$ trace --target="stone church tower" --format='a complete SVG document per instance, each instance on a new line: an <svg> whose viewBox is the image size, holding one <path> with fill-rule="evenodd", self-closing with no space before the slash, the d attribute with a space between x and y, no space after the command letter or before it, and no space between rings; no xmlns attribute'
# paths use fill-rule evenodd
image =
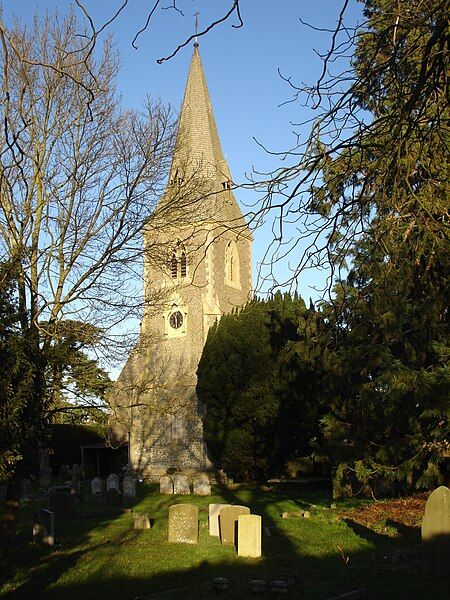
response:
<svg viewBox="0 0 450 600"><path fill-rule="evenodd" d="M250 298L252 285L251 234L232 192L231 174L221 147L198 48L196 42L190 66L167 188L155 212L146 224L144 240L144 295L147 307L142 320L140 338L110 394L109 401L112 408L111 435L114 441L128 441L131 466L149 478L156 478L172 467L186 472L206 469L210 466L203 438L202 409L196 397L196 371L209 328L223 314L243 305Z"/></svg>

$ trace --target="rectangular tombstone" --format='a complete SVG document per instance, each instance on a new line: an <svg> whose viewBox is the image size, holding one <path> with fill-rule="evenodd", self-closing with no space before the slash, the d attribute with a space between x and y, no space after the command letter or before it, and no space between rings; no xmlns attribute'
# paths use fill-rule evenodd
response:
<svg viewBox="0 0 450 600"><path fill-rule="evenodd" d="M106 484L106 491L108 491L111 489L115 489L119 492L119 480L117 475L113 473L108 476Z"/></svg>
<svg viewBox="0 0 450 600"><path fill-rule="evenodd" d="M160 479L160 494L173 494L174 492L174 488L173 481L171 477L166 475L167 476L162 476Z"/></svg>
<svg viewBox="0 0 450 600"><path fill-rule="evenodd" d="M209 535L212 536L219 537L220 533L219 524L219 518L220 510L226 506L232 506L225 504L217 504L211 503L213 504L209 504Z"/></svg>
<svg viewBox="0 0 450 600"><path fill-rule="evenodd" d="M102 480L97 477L91 480L91 489L92 495L101 495L102 491Z"/></svg>
<svg viewBox="0 0 450 600"><path fill-rule="evenodd" d="M150 518L148 513L133 513L133 523L134 529L150 529L151 525Z"/></svg>
<svg viewBox="0 0 450 600"><path fill-rule="evenodd" d="M262 516L250 514L243 514L238 516L238 536L237 543L238 555L244 557L257 558L261 557L262 522Z"/></svg>
<svg viewBox="0 0 450 600"><path fill-rule="evenodd" d="M135 478L131 476L125 476L123 480L123 495L124 497L135 498L136 496L136 483L137 483Z"/></svg>
<svg viewBox="0 0 450 600"><path fill-rule="evenodd" d="M59 518L68 518L73 515L72 500L71 495L67 493L59 492L55 492L50 495L50 503L53 513Z"/></svg>
<svg viewBox="0 0 450 600"><path fill-rule="evenodd" d="M178 504L169 507L169 518L168 541L176 543L189 543L193 544L198 542L199 525L198 516L198 508L199 507L187 504Z"/></svg>
<svg viewBox="0 0 450 600"><path fill-rule="evenodd" d="M220 532L220 536L222 545L236 545L236 540L238 517L240 515L249 515L251 510L247 507L238 505L229 505L221 509L219 514Z"/></svg>
<svg viewBox="0 0 450 600"><path fill-rule="evenodd" d="M33 537L34 537L44 544L49 545L54 545L54 513L46 509L42 509L33 514Z"/></svg>
<svg viewBox="0 0 450 600"><path fill-rule="evenodd" d="M426 503L424 516L421 529L422 539L424 550L425 568L428 572L433 573L437 576L444 576L448 571L450 564L450 489L445 486L440 486L431 493Z"/></svg>
<svg viewBox="0 0 450 600"><path fill-rule="evenodd" d="M175 474L172 478L173 480L174 494L185 495L190 495L190 488L188 476L179 474Z"/></svg>
<svg viewBox="0 0 450 600"><path fill-rule="evenodd" d="M201 473L195 477L193 481L193 494L198 495L204 496L211 495L211 487L210 480L208 474L204 473Z"/></svg>

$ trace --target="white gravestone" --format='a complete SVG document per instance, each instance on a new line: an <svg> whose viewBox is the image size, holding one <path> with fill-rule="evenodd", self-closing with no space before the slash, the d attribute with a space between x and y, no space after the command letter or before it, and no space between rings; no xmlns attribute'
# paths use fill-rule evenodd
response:
<svg viewBox="0 0 450 600"><path fill-rule="evenodd" d="M211 486L209 476L205 473L201 473L194 478L193 483L193 494L198 495L204 496L211 495Z"/></svg>
<svg viewBox="0 0 450 600"><path fill-rule="evenodd" d="M117 475L113 473L108 476L107 481L106 487L106 491L110 491L108 490L113 489L119 491L119 480Z"/></svg>
<svg viewBox="0 0 450 600"><path fill-rule="evenodd" d="M100 495L102 491L102 482L100 478L96 477L91 482L91 487L92 495Z"/></svg>
<svg viewBox="0 0 450 600"><path fill-rule="evenodd" d="M123 495L124 497L135 498L136 496L136 480L134 477L130 476L125 476L123 480Z"/></svg>
<svg viewBox="0 0 450 600"><path fill-rule="evenodd" d="M220 510L226 506L229 506L226 504L209 504L209 535L219 537L220 533L219 524L219 518Z"/></svg>
<svg viewBox="0 0 450 600"><path fill-rule="evenodd" d="M238 536L237 543L238 555L241 556L251 558L257 558L261 557L262 522L261 516L252 514L238 515Z"/></svg>

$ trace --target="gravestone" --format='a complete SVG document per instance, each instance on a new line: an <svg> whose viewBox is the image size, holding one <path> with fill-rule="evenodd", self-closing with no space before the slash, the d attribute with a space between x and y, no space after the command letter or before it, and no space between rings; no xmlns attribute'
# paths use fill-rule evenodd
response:
<svg viewBox="0 0 450 600"><path fill-rule="evenodd" d="M106 484L106 488L107 492L111 489L115 489L119 492L119 480L117 475L113 473L108 476Z"/></svg>
<svg viewBox="0 0 450 600"><path fill-rule="evenodd" d="M173 494L174 490L173 481L171 477L166 475L167 476L162 476L160 479L160 493L163 494Z"/></svg>
<svg viewBox="0 0 450 600"><path fill-rule="evenodd" d="M168 541L176 543L189 543L193 544L198 542L198 532L199 528L198 517L198 508L199 507L187 504L178 504L169 507L169 518Z"/></svg>
<svg viewBox="0 0 450 600"><path fill-rule="evenodd" d="M262 524L262 519L260 515L246 514L242 514L238 516L238 536L237 543L238 555L240 556L252 558L259 558L261 554Z"/></svg>
<svg viewBox="0 0 450 600"><path fill-rule="evenodd" d="M71 476L74 477L80 478L81 476L81 467L76 463L74 463L71 470Z"/></svg>
<svg viewBox="0 0 450 600"><path fill-rule="evenodd" d="M239 515L246 515L250 514L250 510L248 507L236 505L229 505L221 509L219 514L220 532L221 543L224 545L235 545L236 541L237 525Z"/></svg>
<svg viewBox="0 0 450 600"><path fill-rule="evenodd" d="M49 545L54 545L54 513L46 509L42 509L33 514L33 536L44 544Z"/></svg>
<svg viewBox="0 0 450 600"><path fill-rule="evenodd" d="M106 502L107 506L114 507L121 507L122 505L122 494L115 488L110 488L106 493Z"/></svg>
<svg viewBox="0 0 450 600"><path fill-rule="evenodd" d="M135 498L136 496L136 483L137 483L135 478L131 476L125 476L123 480L123 495L124 497Z"/></svg>
<svg viewBox="0 0 450 600"><path fill-rule="evenodd" d="M52 469L48 465L44 465L40 467L39 472L39 485L42 487L48 487L51 485L52 481Z"/></svg>
<svg viewBox="0 0 450 600"><path fill-rule="evenodd" d="M134 529L150 529L151 525L150 518L148 513L133 513L133 523Z"/></svg>
<svg viewBox="0 0 450 600"><path fill-rule="evenodd" d="M71 500L71 495L67 493L59 492L55 492L50 494L50 505L53 513L59 518L67 518L72 516L73 512Z"/></svg>
<svg viewBox="0 0 450 600"><path fill-rule="evenodd" d="M97 477L91 480L91 489L92 495L101 495L102 491L102 480Z"/></svg>
<svg viewBox="0 0 450 600"><path fill-rule="evenodd" d="M80 493L80 488L81 486L79 478L76 474L72 474L71 487L70 493L73 495L77 495L77 497Z"/></svg>
<svg viewBox="0 0 450 600"><path fill-rule="evenodd" d="M190 487L188 478L186 475L178 474L174 474L173 477L174 494L186 495L190 495Z"/></svg>
<svg viewBox="0 0 450 600"><path fill-rule="evenodd" d="M61 480L61 481L65 482L71 479L71 474L69 465L62 465L60 468L59 472L59 476Z"/></svg>
<svg viewBox="0 0 450 600"><path fill-rule="evenodd" d="M204 496L211 495L211 487L210 480L208 474L204 473L201 473L195 477L193 481L193 494L198 495Z"/></svg>
<svg viewBox="0 0 450 600"><path fill-rule="evenodd" d="M425 568L429 571L438 574L443 575L448 572L450 561L450 489L444 486L441 486L432 492L427 501L421 530L424 547Z"/></svg>
<svg viewBox="0 0 450 600"><path fill-rule="evenodd" d="M226 504L216 504L212 503L214 504L209 504L209 535L219 537L220 533L219 524L219 516L220 510L226 506L231 506Z"/></svg>

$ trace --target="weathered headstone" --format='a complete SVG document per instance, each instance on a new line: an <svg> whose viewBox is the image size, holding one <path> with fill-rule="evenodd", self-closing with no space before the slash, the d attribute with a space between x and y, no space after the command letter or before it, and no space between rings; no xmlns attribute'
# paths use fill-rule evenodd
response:
<svg viewBox="0 0 450 600"><path fill-rule="evenodd" d="M62 465L60 468L59 472L59 476L61 480L61 481L65 482L70 480L71 478L71 474L69 465Z"/></svg>
<svg viewBox="0 0 450 600"><path fill-rule="evenodd" d="M260 515L246 514L238 515L238 532L237 547L239 556L254 558L259 558L261 554L262 524L262 519Z"/></svg>
<svg viewBox="0 0 450 600"><path fill-rule="evenodd" d="M226 506L231 506L226 504L217 504L211 503L213 504L209 504L209 535L219 537L220 533L219 524L219 518L220 510Z"/></svg>
<svg viewBox="0 0 450 600"><path fill-rule="evenodd" d="M134 529L150 529L151 525L150 518L148 513L133 513L133 523Z"/></svg>
<svg viewBox="0 0 450 600"><path fill-rule="evenodd" d="M174 488L173 481L171 477L166 475L167 476L162 476L160 479L160 493L163 494L173 494L174 492Z"/></svg>
<svg viewBox="0 0 450 600"><path fill-rule="evenodd" d="M92 495L101 495L102 491L102 480L97 477L91 480L91 489Z"/></svg>
<svg viewBox="0 0 450 600"><path fill-rule="evenodd" d="M39 472L39 485L42 487L48 487L51 485L52 481L52 469L48 465L44 465L40 467Z"/></svg>
<svg viewBox="0 0 450 600"><path fill-rule="evenodd" d="M76 463L74 463L71 470L71 476L74 477L80 478L81 476L81 467Z"/></svg>
<svg viewBox="0 0 450 600"><path fill-rule="evenodd" d="M50 495L50 503L52 511L58 518L67 518L73 515L73 510L71 500L71 495L67 493L55 492Z"/></svg>
<svg viewBox="0 0 450 600"><path fill-rule="evenodd" d="M174 494L186 495L190 494L190 487L188 478L186 475L178 474L174 474L173 477Z"/></svg>
<svg viewBox="0 0 450 600"><path fill-rule="evenodd" d="M136 480L134 477L130 476L125 476L123 480L123 496L126 497L132 498L136 497Z"/></svg>
<svg viewBox="0 0 450 600"><path fill-rule="evenodd" d="M33 537L36 537L38 540L47 545L54 545L54 513L46 509L42 509L33 514Z"/></svg>
<svg viewBox="0 0 450 600"><path fill-rule="evenodd" d="M198 508L199 507L187 504L178 504L169 507L169 518L168 541L178 543L197 543L199 526L198 521Z"/></svg>
<svg viewBox="0 0 450 600"><path fill-rule="evenodd" d="M122 505L122 494L115 488L110 488L106 493L106 502L107 506L114 507L121 507Z"/></svg>
<svg viewBox="0 0 450 600"><path fill-rule="evenodd" d="M204 496L211 495L211 488L210 479L207 473L201 473L194 477L193 484L193 494L198 495Z"/></svg>
<svg viewBox="0 0 450 600"><path fill-rule="evenodd" d="M250 510L248 507L237 505L229 505L221 509L219 514L220 532L220 537L222 545L235 545L236 539L238 516L241 515L246 515L250 514Z"/></svg>
<svg viewBox="0 0 450 600"><path fill-rule="evenodd" d="M117 475L113 473L108 476L106 484L106 488L107 492L111 489L115 489L119 492L119 480Z"/></svg>
<svg viewBox="0 0 450 600"><path fill-rule="evenodd" d="M425 566L428 571L441 574L448 573L450 562L450 489L444 486L441 486L432 492L427 501L421 530L424 547Z"/></svg>

